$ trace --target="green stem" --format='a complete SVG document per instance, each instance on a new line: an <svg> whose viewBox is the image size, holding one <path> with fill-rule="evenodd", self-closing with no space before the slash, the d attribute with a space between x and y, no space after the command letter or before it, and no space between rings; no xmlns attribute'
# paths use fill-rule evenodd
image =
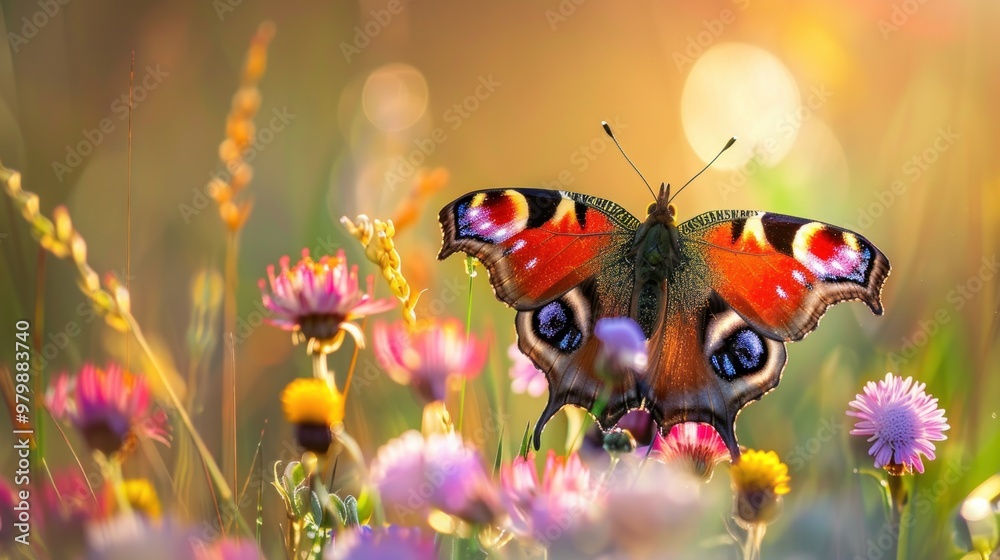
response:
<svg viewBox="0 0 1000 560"><path fill-rule="evenodd" d="M474 276L470 274L469 278L468 297L466 317L466 345L471 339L472 297L472 289ZM466 394L467 382L467 378L463 376L461 382L459 413L457 428L458 433L461 435L464 421L464 409Z"/></svg>
<svg viewBox="0 0 1000 560"><path fill-rule="evenodd" d="M896 552L895 557L900 560L908 559L907 550L907 544L909 533L909 529L912 524L912 511L908 511L909 493L902 475L888 474L887 481L889 490L891 506L890 527L896 535Z"/></svg>
<svg viewBox="0 0 1000 560"><path fill-rule="evenodd" d="M590 410L590 414L596 418L600 416L608 403L608 396L606 388L601 393ZM578 432L574 437L569 448L571 450L576 449L577 445L584 435L589 425L585 418Z"/></svg>

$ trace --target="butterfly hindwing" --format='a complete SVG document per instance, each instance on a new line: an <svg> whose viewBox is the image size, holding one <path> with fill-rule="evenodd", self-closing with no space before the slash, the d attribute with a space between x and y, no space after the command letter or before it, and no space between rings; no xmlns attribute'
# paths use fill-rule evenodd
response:
<svg viewBox="0 0 1000 560"><path fill-rule="evenodd" d="M509 188L478 191L467 194L444 207L439 214L443 235L443 244L438 258L442 259L459 250L477 258L486 266L497 298L518 310L531 310L567 292L587 279L601 274L612 260L617 259L632 240L639 221L624 209L608 201L584 195L553 190Z"/></svg>

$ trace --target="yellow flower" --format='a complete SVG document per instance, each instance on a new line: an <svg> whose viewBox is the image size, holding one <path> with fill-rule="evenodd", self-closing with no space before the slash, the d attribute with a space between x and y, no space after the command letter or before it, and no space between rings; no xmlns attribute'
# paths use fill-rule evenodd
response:
<svg viewBox="0 0 1000 560"><path fill-rule="evenodd" d="M774 451L765 451L747 450L732 466L730 470L735 497L734 514L740 519L748 523L771 523L780 513L781 496L790 492L788 469Z"/></svg>
<svg viewBox="0 0 1000 560"><path fill-rule="evenodd" d="M283 411L288 422L292 424L324 425L328 426L339 423L344 419L344 401L343 396L329 386L325 380L313 378L300 378L290 383L284 390L281 397Z"/></svg>
<svg viewBox="0 0 1000 560"><path fill-rule="evenodd" d="M161 517L162 509L155 487L147 479L128 479L122 482L121 489L126 501L134 512L138 513L151 520L156 520ZM110 484L105 498L109 514L114 514L119 507Z"/></svg>

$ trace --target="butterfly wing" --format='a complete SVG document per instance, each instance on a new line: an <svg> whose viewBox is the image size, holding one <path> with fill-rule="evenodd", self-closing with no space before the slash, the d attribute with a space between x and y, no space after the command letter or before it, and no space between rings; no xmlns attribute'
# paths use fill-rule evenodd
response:
<svg viewBox="0 0 1000 560"><path fill-rule="evenodd" d="M519 347L546 375L549 387L549 401L535 429L535 447L539 447L541 431L547 421L567 403L590 409L606 384L593 370L599 344L592 330L598 318L629 316L636 267L629 252L640 222L623 208L609 201L575 193L535 189L496 189L470 193L445 206L439 216L444 236L440 259L460 250L481 260L487 268L497 298L518 310L515 322ZM601 416L602 425L610 426L630 409L641 406L641 387L629 372L616 372L610 400Z"/></svg>
<svg viewBox="0 0 1000 560"><path fill-rule="evenodd" d="M890 269L886 256L860 235L826 224L784 216L745 211L722 211L703 214L678 226L681 241L682 263L668 279L669 290L665 318L652 336L649 381L651 385L650 410L663 429L684 421L704 422L714 426L736 458L740 453L735 434L735 419L743 407L778 386L786 358L784 342L799 340L814 329L830 305L859 298L877 314L883 312L879 294Z"/></svg>
<svg viewBox="0 0 1000 560"><path fill-rule="evenodd" d="M437 258L443 259L459 250L479 259L486 267L497 298L520 311L535 309L566 293L589 278L600 275L623 256L634 237L639 221L624 209L609 201L576 193L541 189L509 189L480 190L466 194L444 207L439 214L443 235L443 246Z"/></svg>

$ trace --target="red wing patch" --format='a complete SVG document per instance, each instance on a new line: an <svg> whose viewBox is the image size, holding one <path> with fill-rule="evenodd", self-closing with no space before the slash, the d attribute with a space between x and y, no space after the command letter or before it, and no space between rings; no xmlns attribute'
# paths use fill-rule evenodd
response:
<svg viewBox="0 0 1000 560"><path fill-rule="evenodd" d="M843 301L862 300L877 314L882 314L881 289L890 269L887 257L865 238L852 232L823 223L773 214L759 213L748 217L719 222L694 231L682 224L680 228L685 241L703 244L702 253L712 276L712 288L740 315L770 336L787 341L799 340L815 328L828 307Z"/></svg>
<svg viewBox="0 0 1000 560"><path fill-rule="evenodd" d="M539 189L495 189L469 193L443 208L439 216L443 232L443 245L438 258L442 259L457 251L462 251L479 259L487 267L497 298L519 310L533 309L567 292L587 279L600 274L610 261L618 257L633 239L638 220L622 208L608 201L574 193Z"/></svg>

